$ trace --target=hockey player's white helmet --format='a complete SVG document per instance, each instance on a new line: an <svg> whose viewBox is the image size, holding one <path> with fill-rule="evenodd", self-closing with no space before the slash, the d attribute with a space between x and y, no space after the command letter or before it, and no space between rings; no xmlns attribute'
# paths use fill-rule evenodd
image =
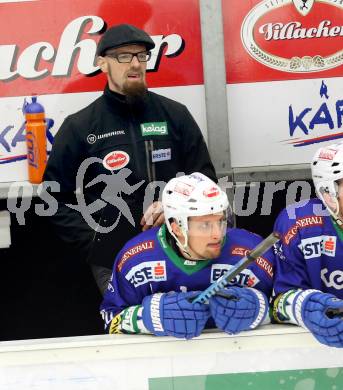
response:
<svg viewBox="0 0 343 390"><path fill-rule="evenodd" d="M162 203L167 227L170 233L175 239L181 249L186 250L188 243L188 218L194 216L200 216L214 214L223 212L226 219L231 210L226 193L214 182L206 176L201 173L196 172L189 175L181 176L170 180L165 187L162 196ZM185 240L184 244L181 243L173 232L170 222L171 218L176 221L181 230Z"/></svg>
<svg viewBox="0 0 343 390"><path fill-rule="evenodd" d="M312 177L317 195L323 202L331 214L339 224L343 223L338 201L338 185L337 181L343 178L343 143L332 144L332 145L320 148L315 154L311 165ZM324 195L326 194L330 195L331 204L330 205Z"/></svg>

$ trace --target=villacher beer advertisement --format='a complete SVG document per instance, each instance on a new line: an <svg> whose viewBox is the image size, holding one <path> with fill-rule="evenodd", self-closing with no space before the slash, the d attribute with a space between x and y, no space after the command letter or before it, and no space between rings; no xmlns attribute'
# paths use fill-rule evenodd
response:
<svg viewBox="0 0 343 390"><path fill-rule="evenodd" d="M332 143L343 139L342 121L343 117L343 30L343 2L334 0L255 0L237 3L233 0L222 0L224 22L225 48L230 136L230 147L233 167L261 166L308 163L316 149L326 143Z"/></svg>
<svg viewBox="0 0 343 390"><path fill-rule="evenodd" d="M25 138L25 119L22 108L36 95L38 103L44 107L46 120L48 148L49 152L55 135L64 119L69 115L85 107L93 101L102 93L106 79L96 65L96 44L106 29L116 24L129 23L145 30L156 43L147 66L147 81L149 88L168 97L179 101L188 107L206 137L206 115L203 76L199 4L197 0L187 0L187 9L185 10L182 1L134 0L128 2L124 0L97 0L89 2L84 0L32 1L28 0L14 1L0 1L1 25L0 66L0 182L27 181L27 152Z"/></svg>

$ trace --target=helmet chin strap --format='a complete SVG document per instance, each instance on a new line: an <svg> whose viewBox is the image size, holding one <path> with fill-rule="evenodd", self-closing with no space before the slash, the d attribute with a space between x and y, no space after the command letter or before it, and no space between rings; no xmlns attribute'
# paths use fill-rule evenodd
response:
<svg viewBox="0 0 343 390"><path fill-rule="evenodd" d="M335 181L333 189L326 185L320 186L316 189L316 191L318 196L321 200L332 217L339 227L343 228L343 220L341 216L340 215L340 208L338 200L338 186L336 182ZM331 207L329 204L331 203L330 204L335 207Z"/></svg>
<svg viewBox="0 0 343 390"><path fill-rule="evenodd" d="M182 244L178 238L174 235L175 240L177 245L183 254L185 254L189 260L195 261L204 260L203 258L195 258L194 255L193 257L189 251L188 240L188 236L186 231L183 227L182 229L182 233L184 238L184 244Z"/></svg>
<svg viewBox="0 0 343 390"><path fill-rule="evenodd" d="M176 244L182 253L185 253L189 258L193 259L191 255L188 251L188 237L186 231L183 229L185 228L181 228L183 236L185 240L185 242L183 245L181 242L174 232L173 232L171 228L170 233L172 235L175 240Z"/></svg>
<svg viewBox="0 0 343 390"><path fill-rule="evenodd" d="M335 197L335 201L336 207L337 212L335 213L333 212L331 213L333 217L334 218L336 223L341 227L343 226L342 216L341 218L340 214L339 205L337 197Z"/></svg>
<svg viewBox="0 0 343 390"><path fill-rule="evenodd" d="M324 202L328 210L332 217L335 221L340 227L343 227L343 221L341 216L340 215L339 204L337 196L330 196L334 199L336 212L333 211L331 207L328 206L326 202Z"/></svg>

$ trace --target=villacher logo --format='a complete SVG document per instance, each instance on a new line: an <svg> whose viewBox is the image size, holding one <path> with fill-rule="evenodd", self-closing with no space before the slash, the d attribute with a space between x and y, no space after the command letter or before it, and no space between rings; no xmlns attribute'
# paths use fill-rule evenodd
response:
<svg viewBox="0 0 343 390"><path fill-rule="evenodd" d="M341 41L343 34L343 2L335 0L264 0L256 5L244 19L241 29L241 39L246 50L255 60L271 68L290 73L297 73L318 72L337 67L343 64L343 54ZM282 43L287 41L287 45Z"/></svg>

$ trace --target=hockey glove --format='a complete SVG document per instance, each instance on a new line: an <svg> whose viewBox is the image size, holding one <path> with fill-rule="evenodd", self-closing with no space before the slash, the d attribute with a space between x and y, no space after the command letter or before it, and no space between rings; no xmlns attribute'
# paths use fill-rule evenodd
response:
<svg viewBox="0 0 343 390"><path fill-rule="evenodd" d="M329 346L338 347L343 347L343 318L338 315L336 316L329 313L343 309L343 300L338 299L333 295L314 290L305 290L296 296L293 306L293 314L299 325L308 329L318 341Z"/></svg>
<svg viewBox="0 0 343 390"><path fill-rule="evenodd" d="M144 298L142 303L143 309L143 322L145 327L152 333L158 336L173 336L179 338L184 338L189 339L200 335L210 315L208 305L200 303L191 304L191 300L200 293L198 292L193 292L181 293L172 292L168 293L159 293L148 296Z"/></svg>
<svg viewBox="0 0 343 390"><path fill-rule="evenodd" d="M230 288L221 290L218 294L211 297L209 301L211 314L215 322L217 327L230 334L235 334L246 330L253 329L262 323L267 318L268 308L268 300L264 293L253 288L230 287Z"/></svg>

